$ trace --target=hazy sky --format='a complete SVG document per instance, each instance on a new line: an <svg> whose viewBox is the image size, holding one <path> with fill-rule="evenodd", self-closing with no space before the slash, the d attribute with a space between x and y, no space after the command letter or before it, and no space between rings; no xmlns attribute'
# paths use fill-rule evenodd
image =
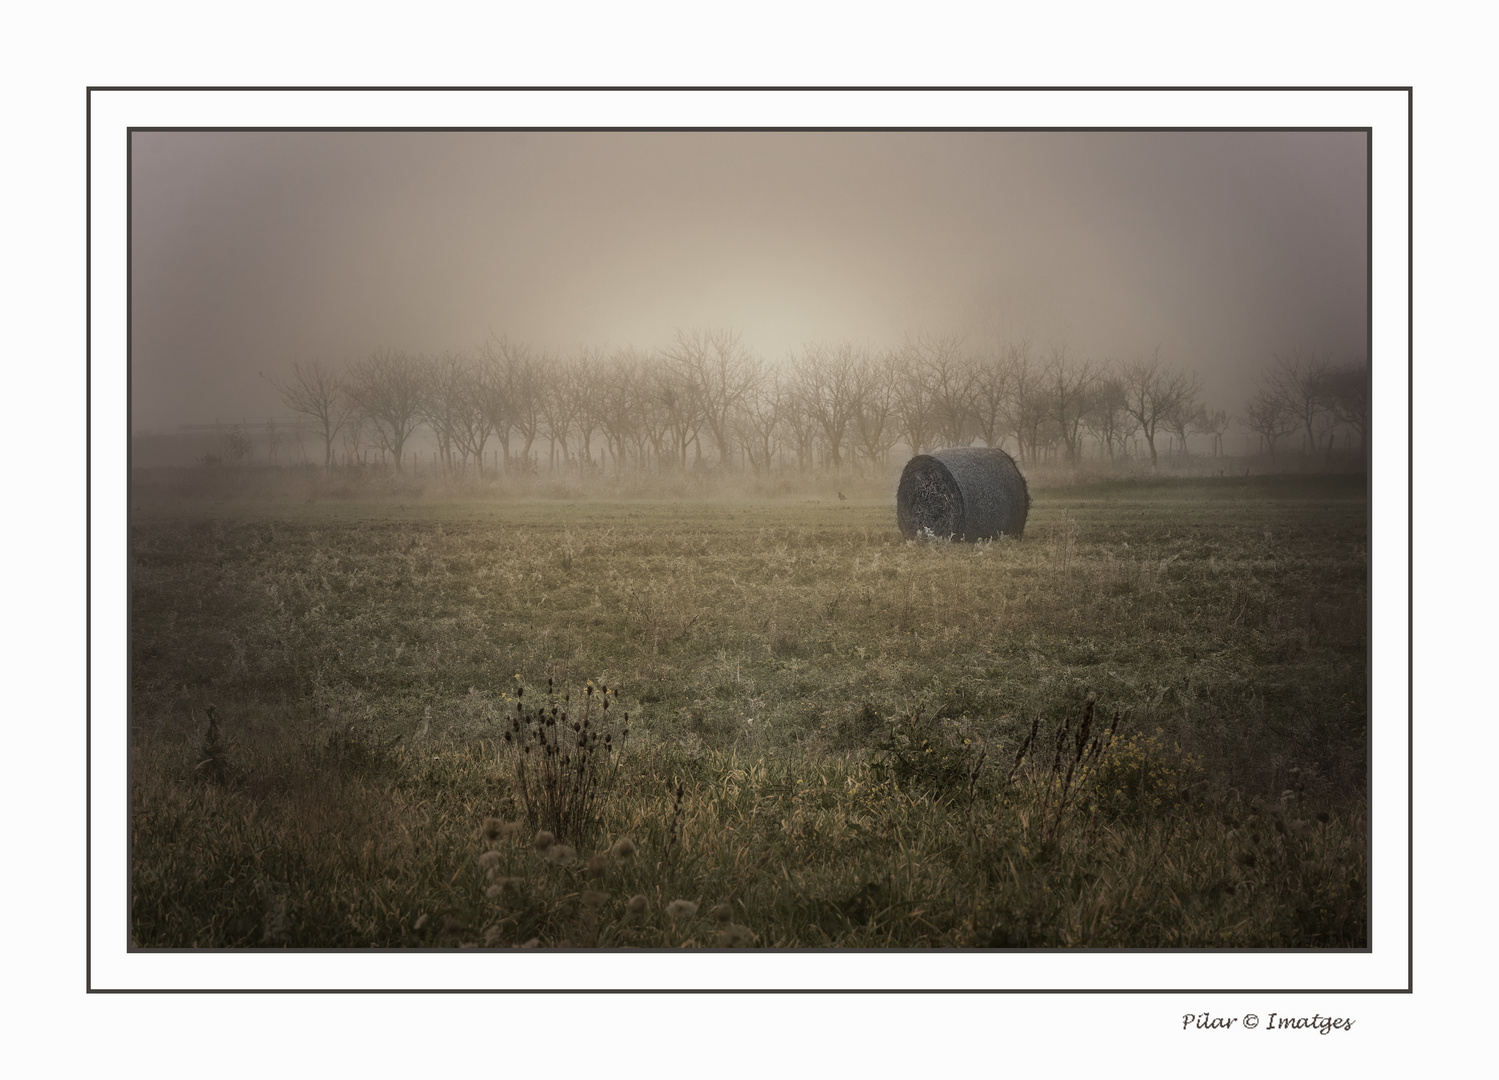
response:
<svg viewBox="0 0 1499 1080"><path fill-rule="evenodd" d="M962 332L971 342L1026 337L1041 348L1064 341L1075 356L1126 359L1155 350L1202 373L1209 405L1238 411L1260 367L1277 350L1327 351L1343 359L1367 352L1367 144L1363 133L139 133L132 138L132 419L137 431L169 430L179 423L284 413L265 376L282 377L295 359L340 363L383 347L422 353L471 349L492 332L550 347L664 344L676 327L733 327L770 360L811 341L855 340L883 346L923 330Z"/></svg>

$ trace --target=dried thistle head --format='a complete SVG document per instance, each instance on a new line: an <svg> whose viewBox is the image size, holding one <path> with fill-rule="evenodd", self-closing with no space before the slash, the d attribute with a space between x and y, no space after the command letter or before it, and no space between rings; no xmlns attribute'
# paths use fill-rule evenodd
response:
<svg viewBox="0 0 1499 1080"><path fill-rule="evenodd" d="M695 916L699 905L695 902L683 899L677 899L668 904L666 911L668 915L674 919L684 917L689 918Z"/></svg>
<svg viewBox="0 0 1499 1080"><path fill-rule="evenodd" d="M537 833L532 844L539 853L545 853L555 845L555 837L553 833L547 830L542 830Z"/></svg>
<svg viewBox="0 0 1499 1080"><path fill-rule="evenodd" d="M740 948L747 947L752 944L754 935L748 928L738 924L726 923L717 936L717 945L722 948Z"/></svg>
<svg viewBox="0 0 1499 1080"><path fill-rule="evenodd" d="M522 879L517 877L504 877L498 879L486 889L486 896L497 901L509 893L518 893L522 883Z"/></svg>
<svg viewBox="0 0 1499 1080"><path fill-rule="evenodd" d="M590 876L596 878L603 877L606 872L608 864L608 857L606 853L600 852L590 856L587 865L587 871Z"/></svg>
<svg viewBox="0 0 1499 1080"><path fill-rule="evenodd" d="M498 852L491 850L483 852L478 858L478 865L482 868L486 869L494 867L499 861L500 856Z"/></svg>
<svg viewBox="0 0 1499 1080"><path fill-rule="evenodd" d="M615 858L623 861L631 859L637 852L636 846L630 838L622 837L615 842L610 849L610 853Z"/></svg>
<svg viewBox="0 0 1499 1080"><path fill-rule="evenodd" d="M498 839L502 833L503 824L499 818L491 817L486 817L482 823L482 835L486 841L492 842Z"/></svg>
<svg viewBox="0 0 1499 1080"><path fill-rule="evenodd" d="M557 843L550 846L543 856L548 860L559 865L570 865L576 859L576 850L571 844Z"/></svg>
<svg viewBox="0 0 1499 1080"><path fill-rule="evenodd" d="M505 823L500 826L500 835L506 837L517 837L522 831L523 827L523 823L519 820Z"/></svg>
<svg viewBox="0 0 1499 1080"><path fill-rule="evenodd" d="M647 906L647 900L643 894L638 894L631 897L626 904L625 910L628 915L637 916L643 914Z"/></svg>
<svg viewBox="0 0 1499 1080"><path fill-rule="evenodd" d="M596 909L608 899L608 894L595 890L586 890L581 893L580 900L587 907Z"/></svg>
<svg viewBox="0 0 1499 1080"><path fill-rule="evenodd" d="M719 923L728 923L732 916L732 909L728 903L719 903L712 908L709 914L712 919Z"/></svg>

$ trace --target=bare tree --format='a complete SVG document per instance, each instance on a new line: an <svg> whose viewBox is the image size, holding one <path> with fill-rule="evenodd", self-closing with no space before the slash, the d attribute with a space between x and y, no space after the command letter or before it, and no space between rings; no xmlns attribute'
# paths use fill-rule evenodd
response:
<svg viewBox="0 0 1499 1080"><path fill-rule="evenodd" d="M803 397L795 373L778 384L774 410L789 435L796 452L798 471L805 472L814 462L814 450L819 424Z"/></svg>
<svg viewBox="0 0 1499 1080"><path fill-rule="evenodd" d="M1369 447L1368 440L1371 406L1371 393L1370 370L1367 362L1356 362L1335 367L1328 371L1322 380L1322 397L1337 420L1353 428L1358 434L1361 454L1367 457Z"/></svg>
<svg viewBox="0 0 1499 1080"><path fill-rule="evenodd" d="M1104 368L1091 393L1083 421L1090 432L1099 442L1111 463L1115 458L1116 445L1121 452L1133 421L1127 406L1124 380L1116 373Z"/></svg>
<svg viewBox="0 0 1499 1080"><path fill-rule="evenodd" d="M556 471L557 443L562 443L563 463L568 461L568 441L579 410L580 398L576 388L577 374L575 366L558 354L552 354L549 358L551 362L539 383L539 408L544 430L549 442L549 473Z"/></svg>
<svg viewBox="0 0 1499 1080"><path fill-rule="evenodd" d="M732 441L729 422L737 407L754 389L763 377L762 364L743 344L741 332L726 329L685 331L678 329L672 344L663 351L664 358L682 377L682 381L696 396L696 410L714 440L721 466L728 467L732 462Z"/></svg>
<svg viewBox="0 0 1499 1080"><path fill-rule="evenodd" d="M835 473L842 468L842 447L849 437L850 428L861 408L861 366L866 362L865 351L846 342L834 347L815 345L806 347L793 363L794 385L804 410L815 422L827 448L829 465Z"/></svg>
<svg viewBox="0 0 1499 1080"><path fill-rule="evenodd" d="M853 422L854 446L862 452L872 469L887 464L889 451L900 438L897 410L900 355L889 349L876 353L863 352L857 374L860 387L857 397L858 410Z"/></svg>
<svg viewBox="0 0 1499 1080"><path fill-rule="evenodd" d="M392 454L398 471L403 468L404 445L422 421L425 373L423 360L398 351L386 350L374 353L351 366L348 377L348 393L360 410L377 445Z"/></svg>
<svg viewBox="0 0 1499 1080"><path fill-rule="evenodd" d="M1169 368L1162 362L1158 348L1149 360L1138 360L1125 367L1124 378L1127 410L1137 423L1147 442L1153 468L1159 464L1155 436L1163 425L1169 426L1170 419L1183 413L1190 414L1200 393L1200 384L1196 376L1178 368Z"/></svg>
<svg viewBox="0 0 1499 1080"><path fill-rule="evenodd" d="M954 447L969 445L973 436L973 389L977 374L976 367L962 349L962 339L953 335L935 335L923 334L909 344L906 351L919 367L929 396L932 420L936 433L944 445Z"/></svg>
<svg viewBox="0 0 1499 1080"><path fill-rule="evenodd" d="M1263 384L1255 396L1245 406L1242 423L1245 429L1262 437L1271 460L1274 461L1276 441L1297 430L1300 426L1298 418L1289 410L1284 400L1273 385Z"/></svg>
<svg viewBox="0 0 1499 1080"><path fill-rule="evenodd" d="M972 391L972 416L976 431L988 447L996 448L1001 446L1007 433L1010 410L1009 405L1014 389L1018 352L1018 347L1012 344L1001 349L991 348L974 357L974 379Z"/></svg>
<svg viewBox="0 0 1499 1080"><path fill-rule="evenodd" d="M466 468L471 456L482 462L484 448L493 429L493 419L485 400L486 387L482 369L466 356L445 354L428 363L423 402L423 417L438 440L438 452L444 468L452 475Z"/></svg>
<svg viewBox="0 0 1499 1080"><path fill-rule="evenodd" d="M539 358L533 355L529 347L522 345L512 350L513 364L509 372L510 414L513 429L523 441L520 457L528 471L531 467L531 450L542 429L543 423L541 405L545 389L546 374L552 363L552 355L544 352Z"/></svg>
<svg viewBox="0 0 1499 1080"><path fill-rule="evenodd" d="M636 429L637 400L642 364L639 354L632 348L616 350L607 356L599 358L596 367L596 384L592 395L593 413L602 432L608 452L613 457L616 476L622 471L628 454L628 444Z"/></svg>
<svg viewBox="0 0 1499 1080"><path fill-rule="evenodd" d="M324 442L325 450L324 472L332 468L334 441L349 418L352 401L345 392L342 380L316 361L305 364L294 361L291 380L284 384L272 380L272 384L284 405L294 413L310 418Z"/></svg>
<svg viewBox="0 0 1499 1080"><path fill-rule="evenodd" d="M1335 419L1329 407L1326 380L1331 370L1331 363L1323 357L1292 352L1285 354L1276 354L1271 379L1285 409L1296 418L1305 435L1304 451L1313 455L1320 449L1322 437L1330 432Z"/></svg>
<svg viewBox="0 0 1499 1080"><path fill-rule="evenodd" d="M1178 399L1172 403L1163 416L1163 424L1174 437L1178 453L1184 457L1188 456L1187 440L1190 432L1199 429L1206 421L1206 408L1194 399Z"/></svg>
<svg viewBox="0 0 1499 1080"><path fill-rule="evenodd" d="M784 419L781 411L782 391L782 377L777 371L772 373L740 402L737 411L737 420L746 454L752 469L757 473L769 474L779 448L779 441Z"/></svg>
<svg viewBox="0 0 1499 1080"><path fill-rule="evenodd" d="M1052 346L1051 354L1043 371L1043 397L1047 411L1047 419L1054 424L1066 446L1069 464L1076 466L1079 460L1080 431L1091 401L1091 395L1098 378L1097 367L1090 361L1076 361L1069 356L1065 345Z"/></svg>
<svg viewBox="0 0 1499 1080"><path fill-rule="evenodd" d="M704 395L700 382L700 371L695 365L683 362L680 354L664 351L656 355L651 366L650 395L653 403L662 413L671 442L675 467L686 468L688 447L693 445L699 458L701 454L699 435L705 422L703 409Z"/></svg>
<svg viewBox="0 0 1499 1080"><path fill-rule="evenodd" d="M895 385L896 415L901 437L913 455L930 449L936 423L936 406L922 358L910 341L899 350L899 372Z"/></svg>
<svg viewBox="0 0 1499 1080"><path fill-rule="evenodd" d="M1209 435L1212 440L1212 456L1219 457L1223 452L1222 437L1230 425L1232 419L1226 410L1209 411L1205 407L1199 411L1193 430L1199 433Z"/></svg>
<svg viewBox="0 0 1499 1080"><path fill-rule="evenodd" d="M1022 341L1010 353L1012 365L1012 391L1008 401L1009 426L1016 436L1018 450L1022 463L1038 462L1043 429L1048 413L1048 406L1042 374L1031 356L1029 343Z"/></svg>

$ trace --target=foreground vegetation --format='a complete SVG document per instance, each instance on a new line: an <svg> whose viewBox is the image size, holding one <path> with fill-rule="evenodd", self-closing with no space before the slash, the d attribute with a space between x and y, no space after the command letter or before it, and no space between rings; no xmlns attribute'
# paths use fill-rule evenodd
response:
<svg viewBox="0 0 1499 1080"><path fill-rule="evenodd" d="M1105 484L1039 491L1023 543L905 544L887 498L733 502L137 501L132 523L131 927L135 947L603 946L950 947L1364 947L1367 943L1366 669L1367 533L1363 478L1328 476Z"/></svg>

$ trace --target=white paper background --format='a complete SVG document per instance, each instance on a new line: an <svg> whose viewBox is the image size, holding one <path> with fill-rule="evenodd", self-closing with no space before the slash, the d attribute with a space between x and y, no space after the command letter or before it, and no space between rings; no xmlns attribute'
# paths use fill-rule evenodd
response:
<svg viewBox="0 0 1499 1080"><path fill-rule="evenodd" d="M60 1070L136 1067L160 1074L440 1070L454 1065L668 1071L700 1065L737 1076L770 1068L899 1070L1111 1064L1127 1072L1206 1066L1223 1075L1331 1068L1430 1069L1477 1042L1489 944L1481 922L1490 879L1479 801L1494 748L1485 695L1489 590L1482 467L1492 341L1476 323L1492 300L1493 223L1482 33L1436 4L1421 21L1378 26L1362 8L1261 5L1255 12L1061 7L1046 15L938 6L916 22L906 9L801 5L705 15L693 7L525 12L434 6L420 23L378 10L268 6L245 12L170 5L26 11L12 21L13 65L7 73L9 256L4 266L18 446L55 447L46 469L14 470L6 642L14 780L3 794L15 835L4 909L14 937L8 1060ZM1416 994L1206 994L739 997L85 997L83 937L83 473L84 87L88 85L394 83L737 83L1416 85L1418 504ZM919 124L1375 125L1375 678L1375 954L1362 957L1212 956L758 957L685 960L695 978L796 987L989 984L1130 985L1404 985L1405 458L1405 207L1404 95L1069 94L710 97L700 101L566 94L495 98L442 95L124 95L95 96L94 458L95 908L93 984L287 985L283 961L306 962L296 981L456 985L445 957L258 957L226 971L223 958L123 957L124 910L107 893L123 875L122 731L123 635L123 123L558 124L662 123ZM1354 1033L1299 1037L1181 1032L1183 1012L1276 1011L1357 1016ZM564 985L604 985L623 974L589 958L547 957Z"/></svg>

